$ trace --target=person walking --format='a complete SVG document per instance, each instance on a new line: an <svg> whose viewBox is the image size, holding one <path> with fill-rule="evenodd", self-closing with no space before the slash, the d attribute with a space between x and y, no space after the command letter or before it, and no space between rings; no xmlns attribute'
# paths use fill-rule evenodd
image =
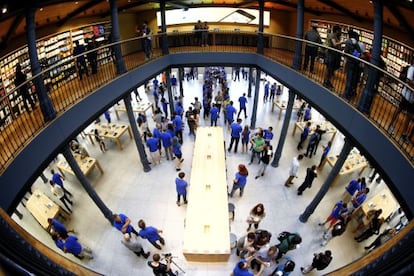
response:
<svg viewBox="0 0 414 276"><path fill-rule="evenodd" d="M307 148L306 152L304 156L307 157L311 158L315 149L317 144L320 137L320 134L318 132L314 132L310 137Z"/></svg>
<svg viewBox="0 0 414 276"><path fill-rule="evenodd" d="M307 43L305 47L305 54L303 68L302 68L305 72L308 68L309 61L310 59L310 65L309 69L310 73L314 74L314 67L315 59L317 55L318 51L318 45ZM312 21L311 25L311 29L306 32L304 38L306 40L314 43L321 44L322 42L321 38L317 30L318 24Z"/></svg>
<svg viewBox="0 0 414 276"><path fill-rule="evenodd" d="M62 202L70 214L71 213L72 213L71 207L70 207L73 203L66 195L66 194L62 188L62 187L57 184L53 183L53 182L51 179L49 182L51 186L51 193Z"/></svg>
<svg viewBox="0 0 414 276"><path fill-rule="evenodd" d="M328 89L332 90L334 87L332 83L332 79L334 76L336 70L340 68L341 57L340 53L333 50L327 49L326 52L325 62L327 67L323 84ZM334 49L339 50L341 49L341 45L346 41L341 40L341 26L335 25L332 30L332 31L328 36L326 40L327 42L327 46Z"/></svg>
<svg viewBox="0 0 414 276"><path fill-rule="evenodd" d="M176 165L176 171L180 171L181 169L182 164L184 160L182 157L181 146L177 137L175 136L174 135L172 142L173 152L175 156L173 159L177 158Z"/></svg>
<svg viewBox="0 0 414 276"><path fill-rule="evenodd" d="M234 121L234 115L236 114L236 110L233 106L233 101L230 101L228 105L225 108L225 121L227 122L228 126L229 130L231 125Z"/></svg>
<svg viewBox="0 0 414 276"><path fill-rule="evenodd" d="M149 60L152 56L152 32L148 25L148 21L144 21L142 27L141 32L143 39L143 48L145 55L145 61Z"/></svg>
<svg viewBox="0 0 414 276"><path fill-rule="evenodd" d="M160 250L162 249L160 245L157 242L159 241L164 247L165 243L165 242L164 238L159 235L163 232L163 231L152 226L146 226L145 222L142 219L138 221L138 225L141 230L139 232L139 236L144 239L146 239L155 247Z"/></svg>
<svg viewBox="0 0 414 276"><path fill-rule="evenodd" d="M212 108L210 110L210 114L211 126L217 126L217 121L219 117L219 110L216 104L213 104Z"/></svg>
<svg viewBox="0 0 414 276"><path fill-rule="evenodd" d="M136 237L132 237L130 234L126 233L125 233L121 242L125 247L132 251L136 255L139 257L141 256L145 258L146 259L150 256L150 252L145 253L145 252L141 244L137 241Z"/></svg>
<svg viewBox="0 0 414 276"><path fill-rule="evenodd" d="M241 125L242 119L238 118L237 117L237 121L232 123L230 127L231 129L231 139L230 144L228 150L228 152L230 152L234 143L234 153L237 153L238 145L240 138L240 137L242 130L243 130Z"/></svg>
<svg viewBox="0 0 414 276"><path fill-rule="evenodd" d="M256 177L255 175L255 179L257 179L261 176L264 176L266 169L268 166L272 157L273 157L273 149L271 145L267 145L269 146L265 146L264 151L263 149L263 154L261 158L261 162L262 164L258 171Z"/></svg>
<svg viewBox="0 0 414 276"><path fill-rule="evenodd" d="M70 232L75 233L75 231L73 229L69 230L67 230L66 226L60 222L56 219L52 218L48 218L47 220L49 225L51 235L52 234L56 233L60 236L65 236Z"/></svg>
<svg viewBox="0 0 414 276"><path fill-rule="evenodd" d="M119 213L121 214L113 214L113 226L124 234L129 234L130 236L132 232L133 233L137 236L139 235L138 233L131 224L131 221L129 217L128 218L125 214Z"/></svg>
<svg viewBox="0 0 414 276"><path fill-rule="evenodd" d="M99 51L95 50L98 46L96 42L96 41L95 37L91 37L93 38L89 40L87 46L88 53L87 54L87 58L90 64L92 74L97 74L98 62L97 60L98 56L98 52Z"/></svg>
<svg viewBox="0 0 414 276"><path fill-rule="evenodd" d="M20 64L19 63L16 65L15 72L15 78L14 83L16 88L20 86L19 90L19 94L21 95L23 99L23 103L27 112L33 110L35 106L35 102L33 101L32 97L29 92L29 88L27 82L26 84L27 77L25 73L23 73L22 69ZM28 106L27 102L28 100L29 104ZM29 110L29 106L30 104L30 108Z"/></svg>
<svg viewBox="0 0 414 276"><path fill-rule="evenodd" d="M289 176L287 180L285 182L285 186L287 187L289 187L294 183L292 182L295 177L297 177L297 173L299 168L299 162L303 159L303 155L301 154L300 153L297 157L293 157L289 171Z"/></svg>
<svg viewBox="0 0 414 276"><path fill-rule="evenodd" d="M266 215L265 212L264 205L261 203L259 203L251 209L249 216L247 220L248 226L247 230L248 232L251 228L252 224L253 224L255 229L257 230L259 226L260 223L265 216Z"/></svg>
<svg viewBox="0 0 414 276"><path fill-rule="evenodd" d="M302 274L306 274L316 268L319 271L324 269L331 263L333 256L332 258L332 253L330 250L326 250L325 252L318 253L314 253L314 257L311 264L305 267L300 267Z"/></svg>
<svg viewBox="0 0 414 276"><path fill-rule="evenodd" d="M239 111L237 117L238 119L242 111L244 112L245 118L245 120L248 116L247 115L246 106L247 102L246 93L242 93L244 94L238 99L239 103Z"/></svg>
<svg viewBox="0 0 414 276"><path fill-rule="evenodd" d="M304 182L299 186L297 194L300 195L302 195L303 191L307 188L311 188L313 180L317 177L316 166L316 165L311 166L313 167L307 168L306 176Z"/></svg>
<svg viewBox="0 0 414 276"><path fill-rule="evenodd" d="M185 178L185 174L184 172L180 172L175 180L177 196L177 205L180 206L181 197L183 197L184 204L187 204L187 192L188 182L183 178Z"/></svg>
<svg viewBox="0 0 414 276"><path fill-rule="evenodd" d="M235 175L235 177L233 181L233 184L232 189L230 193L230 197L233 197L235 191L239 189L240 191L240 197L242 197L244 190L245 186L247 182L248 171L245 165L243 164L239 164L238 167L238 171Z"/></svg>
<svg viewBox="0 0 414 276"><path fill-rule="evenodd" d="M160 135L161 140L163 147L165 151L166 159L169 160L173 160L172 145L172 137L170 133L165 129Z"/></svg>
<svg viewBox="0 0 414 276"><path fill-rule="evenodd" d="M64 177L58 173L56 172L52 169L51 171L52 177L51 181L52 179L53 184L56 184L60 186L65 193L71 197L73 197L73 196L69 191L65 189L63 179L64 181Z"/></svg>

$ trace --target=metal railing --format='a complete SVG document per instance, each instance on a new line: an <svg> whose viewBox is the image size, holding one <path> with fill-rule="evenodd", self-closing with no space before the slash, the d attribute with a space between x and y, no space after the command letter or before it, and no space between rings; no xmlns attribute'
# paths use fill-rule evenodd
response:
<svg viewBox="0 0 414 276"><path fill-rule="evenodd" d="M96 51L98 58L98 71L94 75L88 68L88 77L84 71L81 81L76 64L77 56L58 62L44 70L39 74L28 79L26 83L9 91L0 98L1 109L10 112L9 116L0 122L0 173L4 172L8 165L19 153L49 122L45 121L35 92L31 95L37 101L36 106L33 110L26 110L23 104L16 105L11 99L20 94L20 90L27 85L32 89L35 78L43 76L49 97L58 116L84 98L117 77L114 49L119 43L126 69L131 70L147 62L142 48L143 38L138 37L111 44L104 45L83 54L87 60L91 52ZM408 131L407 122L409 114L402 111L399 107L401 100L401 90L405 84L396 77L365 61L357 59L361 69L355 89L355 95L346 99L356 110L366 83L368 70L377 70L380 75L377 91L373 99L371 110L364 115L379 128L383 130L384 135L388 136L409 160L414 164L414 152L412 132L408 134L408 141L403 135ZM209 31L208 46L202 46L198 44L193 32L175 32L167 34L169 53L200 52L236 52L244 53L257 51L258 32L231 31ZM263 34L264 50L264 56L287 66L291 67L293 63L294 52L298 43L302 43L302 49L305 49L306 41L288 36L273 34ZM346 77L344 65L346 59L356 60L354 56L332 49L328 51L337 52L341 57L340 66L333 78L330 92L342 96L345 89ZM303 75L322 85L325 79L327 67L323 62L323 53L329 50L323 45L318 45L319 51L313 72L297 70ZM163 42L162 34L153 35L151 59L162 56L161 46Z"/></svg>

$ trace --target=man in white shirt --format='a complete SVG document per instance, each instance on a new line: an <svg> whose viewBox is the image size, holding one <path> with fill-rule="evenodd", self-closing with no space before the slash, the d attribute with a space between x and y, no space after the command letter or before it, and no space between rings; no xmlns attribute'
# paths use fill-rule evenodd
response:
<svg viewBox="0 0 414 276"><path fill-rule="evenodd" d="M297 155L299 156L293 158L292 161L291 166L289 170L289 176L285 183L286 188L287 187L289 187L293 184L292 180L296 177L298 169L299 169L299 161L303 159L303 155L301 154Z"/></svg>

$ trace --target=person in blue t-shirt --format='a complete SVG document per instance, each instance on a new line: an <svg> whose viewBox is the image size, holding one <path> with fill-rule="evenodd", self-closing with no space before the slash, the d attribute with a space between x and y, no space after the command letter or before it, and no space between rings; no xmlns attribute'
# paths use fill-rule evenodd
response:
<svg viewBox="0 0 414 276"><path fill-rule="evenodd" d="M236 114L236 110L233 106L233 101L230 101L226 108L225 112L226 116L225 118L229 128L231 127L229 126L233 123L234 119L234 115Z"/></svg>
<svg viewBox="0 0 414 276"><path fill-rule="evenodd" d="M310 130L311 122L307 122L301 134L299 144L298 142L297 149L298 151L302 149L303 147L303 143L307 138L310 132Z"/></svg>
<svg viewBox="0 0 414 276"><path fill-rule="evenodd" d="M78 238L75 236L67 236L65 239L64 237L65 241L63 247L63 251L66 253L70 253L74 255L76 257L80 259L88 258L89 259L93 259L92 250L87 247L83 247L78 241Z"/></svg>
<svg viewBox="0 0 414 276"><path fill-rule="evenodd" d="M184 204L187 204L187 192L188 182L183 178L185 178L185 174L184 172L180 172L175 180L177 196L177 205L180 206L181 195L183 198Z"/></svg>
<svg viewBox="0 0 414 276"><path fill-rule="evenodd" d="M267 81L264 86L264 94L263 101L266 102L268 101L270 89L270 83L271 82Z"/></svg>
<svg viewBox="0 0 414 276"><path fill-rule="evenodd" d="M166 130L160 134L160 138L165 151L167 160L173 159L172 150L172 137L170 133Z"/></svg>
<svg viewBox="0 0 414 276"><path fill-rule="evenodd" d="M148 137L146 144L148 146L152 160L153 164L155 165L160 164L161 154L160 156L159 145L159 139L154 137L153 136L151 133L148 133Z"/></svg>
<svg viewBox="0 0 414 276"><path fill-rule="evenodd" d="M270 146L270 143L274 136L273 131L272 133L273 129L270 125L270 127L267 128L269 129L265 129L263 133L263 138L265 141L266 146Z"/></svg>
<svg viewBox="0 0 414 276"><path fill-rule="evenodd" d="M254 276L254 274L253 273L249 271L249 267L248 262L246 259L241 259L236 265L233 270L233 276Z"/></svg>
<svg viewBox="0 0 414 276"><path fill-rule="evenodd" d="M238 119L243 109L243 111L246 119L248 117L247 115L246 106L247 102L247 98L245 97L246 95L244 92L243 95L238 99L239 103L239 111L237 117Z"/></svg>
<svg viewBox="0 0 414 276"><path fill-rule="evenodd" d="M230 144L228 150L228 152L230 152L234 142L235 146L234 149L234 153L237 153L238 144L240 139L240 135L243 129L242 128L241 124L242 120L238 118L237 121L238 122L233 122L230 127L231 129L231 139Z"/></svg>
<svg viewBox="0 0 414 276"><path fill-rule="evenodd" d="M158 249L162 249L160 245L156 242L159 241L164 247L165 243L165 240L159 234L163 232L163 231L154 227L150 226L146 226L145 222L141 219L140 221L139 219L138 225L141 230L139 232L139 236L144 239L147 239L152 245Z"/></svg>
<svg viewBox="0 0 414 276"><path fill-rule="evenodd" d="M180 171L181 169L182 164L184 160L182 157L181 146L177 137L175 136L174 135L172 142L173 152L175 156L177 159L176 167L176 171Z"/></svg>
<svg viewBox="0 0 414 276"><path fill-rule="evenodd" d="M65 189L63 179L64 181L64 177L63 176L56 172L52 169L51 171L52 177L52 179L51 179L54 184L56 184L61 187L65 194L69 195L70 197L74 197L73 196L69 191Z"/></svg>
<svg viewBox="0 0 414 276"><path fill-rule="evenodd" d="M213 104L213 106L210 110L210 115L211 125L212 127L214 123L214 126L217 126L217 121L219 117L219 110L216 104Z"/></svg>
<svg viewBox="0 0 414 276"><path fill-rule="evenodd" d="M174 118L172 121L172 122L174 126L175 134L179 140L180 144L183 144L183 135L182 120L180 116L176 113L173 114Z"/></svg>
<svg viewBox="0 0 414 276"><path fill-rule="evenodd" d="M320 164L319 162L318 168L321 168L324 163L326 159L328 154L329 154L332 144L332 143L333 142L329 141L326 146L323 147L323 151L321 157Z"/></svg>
<svg viewBox="0 0 414 276"><path fill-rule="evenodd" d="M350 181L350 182L345 188L345 190L342 196L342 201L345 202L349 202L352 198L356 192L361 190L361 180L359 177L358 179L354 179Z"/></svg>
<svg viewBox="0 0 414 276"><path fill-rule="evenodd" d="M235 174L235 178L233 181L233 186L231 191L229 195L231 196L229 197L233 197L235 191L238 189L240 190L240 197L242 197L244 190L245 186L247 182L248 171L245 165L243 164L239 164L238 168L238 172Z"/></svg>
<svg viewBox="0 0 414 276"><path fill-rule="evenodd" d="M242 150L243 153L248 151L248 144L250 140L250 133L249 126L247 125L245 125L241 134Z"/></svg>
<svg viewBox="0 0 414 276"><path fill-rule="evenodd" d="M139 235L138 233L131 224L131 220L125 214L119 213L121 214L113 214L113 226L124 234L126 233L131 234L129 233L133 233L137 236Z"/></svg>
<svg viewBox="0 0 414 276"><path fill-rule="evenodd" d="M74 230L67 230L66 226L57 220L53 218L48 218L49 228L50 226L51 233L55 232L56 233L60 235L58 236L66 236L68 232L74 232Z"/></svg>
<svg viewBox="0 0 414 276"><path fill-rule="evenodd" d="M170 80L171 87L172 89L172 93L176 94L177 92L177 78L174 76L176 75L172 75L171 79Z"/></svg>

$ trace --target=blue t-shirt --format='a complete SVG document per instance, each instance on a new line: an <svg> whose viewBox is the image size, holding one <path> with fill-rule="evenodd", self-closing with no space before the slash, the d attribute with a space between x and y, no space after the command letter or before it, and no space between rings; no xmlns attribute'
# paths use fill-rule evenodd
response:
<svg viewBox="0 0 414 276"><path fill-rule="evenodd" d="M114 227L120 231L122 230L122 227L125 223L128 218L127 216L123 214L119 214L119 216L121 220L122 221L118 222L114 220L113 225ZM131 233L132 231L132 226L130 225L128 225L126 232L127 233Z"/></svg>
<svg viewBox="0 0 414 276"><path fill-rule="evenodd" d="M180 116L178 115L176 115L172 122L173 122L175 130L178 131L182 130L182 121Z"/></svg>
<svg viewBox="0 0 414 276"><path fill-rule="evenodd" d="M64 250L65 242L60 239L56 239L55 241L55 245L60 249L63 251Z"/></svg>
<svg viewBox="0 0 414 276"><path fill-rule="evenodd" d="M231 137L236 138L240 138L240 135L242 131L243 130L241 125L235 122L231 124Z"/></svg>
<svg viewBox="0 0 414 276"><path fill-rule="evenodd" d="M158 139L153 137L152 137L148 139L146 143L151 153L152 152L156 152L158 149Z"/></svg>
<svg viewBox="0 0 414 276"><path fill-rule="evenodd" d="M185 195L187 192L186 188L188 185L188 183L184 180L177 177L175 181L176 185L176 190L179 195Z"/></svg>
<svg viewBox="0 0 414 276"><path fill-rule="evenodd" d="M264 92L265 94L269 94L269 83L266 83L264 87Z"/></svg>
<svg viewBox="0 0 414 276"><path fill-rule="evenodd" d="M242 187L246 185L247 181L247 176L241 175L238 171L235 175L235 179L238 181L234 184L237 186L238 186Z"/></svg>
<svg viewBox="0 0 414 276"><path fill-rule="evenodd" d="M305 111L304 116L304 121L307 121L311 119L311 109L307 108Z"/></svg>
<svg viewBox="0 0 414 276"><path fill-rule="evenodd" d="M360 182L357 182L359 181L355 179L351 181L345 189L347 190L350 195L354 195L356 191L359 191L360 189Z"/></svg>
<svg viewBox="0 0 414 276"><path fill-rule="evenodd" d="M177 84L177 78L176 77L172 77L170 81L170 82L172 86L176 86Z"/></svg>
<svg viewBox="0 0 414 276"><path fill-rule="evenodd" d="M53 230L61 235L63 234L61 233L67 234L67 230L65 226L57 220L56 219L52 219L52 227L51 227Z"/></svg>
<svg viewBox="0 0 414 276"><path fill-rule="evenodd" d="M172 146L172 138L171 134L167 132L164 132L160 134L161 138L160 136L163 146L164 147L166 148Z"/></svg>
<svg viewBox="0 0 414 276"><path fill-rule="evenodd" d="M248 132L243 132L241 133L242 137L242 143L248 144L247 143L249 142L250 134L250 130L246 131Z"/></svg>
<svg viewBox="0 0 414 276"><path fill-rule="evenodd" d="M233 120L234 116L235 112L236 114L236 109L231 105L230 104L226 106L226 118L229 120Z"/></svg>
<svg viewBox="0 0 414 276"><path fill-rule="evenodd" d="M155 241L159 240L160 237L157 231L157 229L151 226L146 227L146 228L139 231L139 236L145 239L147 239L151 242L155 242Z"/></svg>
<svg viewBox="0 0 414 276"><path fill-rule="evenodd" d="M219 112L217 107L213 107L212 109L211 107L210 114L211 116L211 120L217 120L219 116Z"/></svg>
<svg viewBox="0 0 414 276"><path fill-rule="evenodd" d="M68 236L68 237L65 242L64 245L65 248L67 253L71 253L75 255L79 255L81 253L82 249L82 248L81 244L77 241L79 239L75 236Z"/></svg>
<svg viewBox="0 0 414 276"><path fill-rule="evenodd" d="M354 208L358 208L365 200L367 195L365 193L361 193L360 195L355 198L356 202L357 203L353 202L352 203Z"/></svg>
<svg viewBox="0 0 414 276"><path fill-rule="evenodd" d="M176 115L177 113L180 117L183 113L183 109L181 105L177 105L175 108Z"/></svg>
<svg viewBox="0 0 414 276"><path fill-rule="evenodd" d="M158 88L158 83L160 82L156 79L154 79L153 82L154 89Z"/></svg>
<svg viewBox="0 0 414 276"><path fill-rule="evenodd" d="M254 274L247 269L243 269L239 268L239 263L246 263L246 260L242 259L236 264L236 265L234 269L233 270L233 276L253 276Z"/></svg>
<svg viewBox="0 0 414 276"><path fill-rule="evenodd" d="M323 151L322 156L322 157L326 157L328 154L330 150L330 146L326 146Z"/></svg>
<svg viewBox="0 0 414 276"><path fill-rule="evenodd" d="M310 127L308 126L306 126L301 134L302 139L303 138L305 138L309 135Z"/></svg>
<svg viewBox="0 0 414 276"><path fill-rule="evenodd" d="M182 154L181 149L181 144L177 143L178 144L173 145L173 153L176 155L180 155Z"/></svg>
<svg viewBox="0 0 414 276"><path fill-rule="evenodd" d="M154 128L153 131L153 137L157 139L160 139L161 137L161 132L158 128Z"/></svg>
<svg viewBox="0 0 414 276"><path fill-rule="evenodd" d="M337 202L335 206L333 211L332 212L332 217L336 218L337 219L341 218L340 217L341 211L343 204L343 203L344 202L341 201Z"/></svg>
<svg viewBox="0 0 414 276"><path fill-rule="evenodd" d="M240 104L240 109L246 108L247 98L243 96L240 96L238 100Z"/></svg>
<svg viewBox="0 0 414 276"><path fill-rule="evenodd" d="M52 177L52 179L53 183L54 183L62 187L63 185L63 183L61 175L58 173L54 173Z"/></svg>
<svg viewBox="0 0 414 276"><path fill-rule="evenodd" d="M273 133L265 129L264 131L263 138L264 140L265 138L267 144L268 142L269 144L270 140L272 140L274 135L273 134Z"/></svg>

